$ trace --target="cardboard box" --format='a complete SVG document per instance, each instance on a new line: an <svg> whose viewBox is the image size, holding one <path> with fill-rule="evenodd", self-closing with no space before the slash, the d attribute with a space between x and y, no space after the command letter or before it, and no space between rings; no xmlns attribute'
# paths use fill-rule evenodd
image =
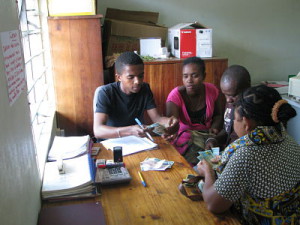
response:
<svg viewBox="0 0 300 225"><path fill-rule="evenodd" d="M110 56L114 53L120 53L126 51L140 51L140 38L145 38L149 37L156 38L161 38L162 42L162 45L164 45L167 37L167 28L156 24L158 20L159 13L153 12L131 11L108 8L106 12L106 15L104 23L103 41L104 49L104 56Z"/></svg>
<svg viewBox="0 0 300 225"><path fill-rule="evenodd" d="M48 4L49 16L68 16L87 15L96 15L96 1L94 0L48 0Z"/></svg>
<svg viewBox="0 0 300 225"><path fill-rule="evenodd" d="M169 49L172 55L178 58L186 58L195 56L202 57L212 57L212 30L206 27L199 23L180 23L168 29L168 39Z"/></svg>

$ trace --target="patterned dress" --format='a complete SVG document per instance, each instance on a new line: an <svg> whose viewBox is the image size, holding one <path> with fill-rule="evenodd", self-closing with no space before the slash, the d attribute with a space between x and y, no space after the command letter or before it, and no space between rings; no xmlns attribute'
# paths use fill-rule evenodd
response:
<svg viewBox="0 0 300 225"><path fill-rule="evenodd" d="M222 162L219 168L219 176L214 185L217 192L223 197L233 202L240 215L242 215L242 224L262 224L266 225L277 224L300 224L300 146L285 132L284 128L279 132L273 127L262 126L257 128L250 133L238 139L226 148L222 156Z"/></svg>

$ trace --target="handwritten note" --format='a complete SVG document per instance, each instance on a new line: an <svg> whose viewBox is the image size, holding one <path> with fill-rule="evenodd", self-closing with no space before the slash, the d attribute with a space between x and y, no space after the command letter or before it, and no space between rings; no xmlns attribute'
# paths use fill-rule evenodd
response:
<svg viewBox="0 0 300 225"><path fill-rule="evenodd" d="M23 58L19 33L19 30L11 30L13 31L1 32L0 34L2 47L2 51L4 59L4 66L6 75L9 104L12 105L20 95L25 88L26 84Z"/></svg>

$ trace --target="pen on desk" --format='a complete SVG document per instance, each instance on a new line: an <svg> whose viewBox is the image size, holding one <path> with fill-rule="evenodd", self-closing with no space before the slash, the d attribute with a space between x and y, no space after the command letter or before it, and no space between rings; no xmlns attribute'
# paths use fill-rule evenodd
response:
<svg viewBox="0 0 300 225"><path fill-rule="evenodd" d="M144 129L143 125L142 124L138 118L135 118L135 120L139 126L143 129ZM147 132L145 132L147 136L150 140L154 142L154 140L151 135Z"/></svg>
<svg viewBox="0 0 300 225"><path fill-rule="evenodd" d="M148 186L147 185L142 176L142 174L138 171L139 176L144 187Z"/></svg>

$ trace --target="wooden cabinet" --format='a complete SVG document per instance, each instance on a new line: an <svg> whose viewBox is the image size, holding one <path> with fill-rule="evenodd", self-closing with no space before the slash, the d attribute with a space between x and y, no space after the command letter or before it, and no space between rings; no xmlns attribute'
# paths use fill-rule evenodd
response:
<svg viewBox="0 0 300 225"><path fill-rule="evenodd" d="M161 115L165 115L165 104L167 97L170 92L174 87L182 85L182 65L183 59L169 59L165 60L160 60L145 62L145 76L144 81L150 84L151 89L153 93L158 110ZM205 82L213 83L219 88L220 79L223 73L228 66L228 58L215 58L210 58L204 59L206 68L206 77Z"/></svg>
<svg viewBox="0 0 300 225"><path fill-rule="evenodd" d="M49 17L48 22L50 39L52 62L56 100L57 126L65 131L66 136L77 135L93 134L93 114L92 105L94 92L97 87L103 84L103 67L102 50L101 27L100 19L102 18L102 15L97 15L93 16L81 16L59 17Z"/></svg>

